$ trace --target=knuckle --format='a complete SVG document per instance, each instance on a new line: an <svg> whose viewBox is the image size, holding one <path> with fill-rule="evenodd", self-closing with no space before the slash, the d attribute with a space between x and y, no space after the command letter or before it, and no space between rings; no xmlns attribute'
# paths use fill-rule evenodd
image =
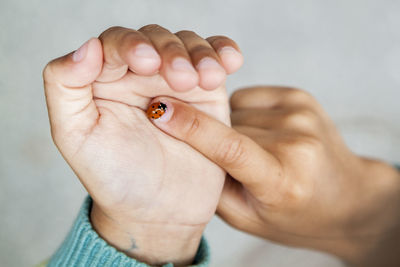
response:
<svg viewBox="0 0 400 267"><path fill-rule="evenodd" d="M127 29L121 26L111 26L113 27L109 27L106 31L105 29L104 33L108 32L106 33L119 31L121 30L123 30Z"/></svg>
<svg viewBox="0 0 400 267"><path fill-rule="evenodd" d="M316 126L318 119L317 115L312 111L307 109L300 109L302 110L297 110L294 112L288 113L282 120L283 125L287 127L292 127L305 129L309 129Z"/></svg>
<svg viewBox="0 0 400 267"><path fill-rule="evenodd" d="M236 103L239 99L240 101L241 90L237 90L233 92L230 97L230 101L231 103L234 102Z"/></svg>
<svg viewBox="0 0 400 267"><path fill-rule="evenodd" d="M311 198L312 193L309 186L306 183L296 182L288 186L287 185L284 195L285 201L287 201L292 203L294 202L298 204L305 202Z"/></svg>
<svg viewBox="0 0 400 267"><path fill-rule="evenodd" d="M189 120L187 123L184 123L185 127L182 129L184 140L188 140L195 135L198 130L200 125L200 120L199 118L195 113Z"/></svg>
<svg viewBox="0 0 400 267"><path fill-rule="evenodd" d="M116 44L121 45L131 45L131 42L134 41L139 40L143 40L143 37L135 30L129 28L125 28L120 26L113 26L102 33L99 37L99 39L103 41L103 49L108 50L112 49L114 50L116 46Z"/></svg>
<svg viewBox="0 0 400 267"><path fill-rule="evenodd" d="M245 103L249 102L249 99L260 98L268 100L270 98L264 94L269 92L270 88L262 86L249 86L251 87L246 87L235 90L232 94L230 98L230 101L231 105Z"/></svg>
<svg viewBox="0 0 400 267"><path fill-rule="evenodd" d="M236 104L242 103L245 99L245 95L251 93L250 90L252 89L240 89L235 91L234 91L230 97L230 104L234 106L236 106Z"/></svg>
<svg viewBox="0 0 400 267"><path fill-rule="evenodd" d="M243 92L240 92L244 90L242 89L240 90L236 90L232 93L230 98L233 99L235 99L241 96L239 95Z"/></svg>
<svg viewBox="0 0 400 267"><path fill-rule="evenodd" d="M287 88L285 99L289 102L292 103L296 103L313 104L315 101L313 96L308 92L302 89L294 88Z"/></svg>
<svg viewBox="0 0 400 267"><path fill-rule="evenodd" d="M121 46L125 48L129 48L140 43L148 43L148 41L138 32L133 30L129 30L127 31L126 31L121 34L120 41L118 42Z"/></svg>
<svg viewBox="0 0 400 267"><path fill-rule="evenodd" d="M125 29L126 28L124 28L120 26L113 26L109 28L102 32L99 37L100 40L104 40L104 38L113 33L118 32Z"/></svg>
<svg viewBox="0 0 400 267"><path fill-rule="evenodd" d="M224 41L229 40L231 39L223 35L217 35L210 37L212 38L216 41Z"/></svg>
<svg viewBox="0 0 400 267"><path fill-rule="evenodd" d="M150 24L146 25L140 28L140 31L148 32L152 32L161 30L163 28L160 25L156 24Z"/></svg>
<svg viewBox="0 0 400 267"><path fill-rule="evenodd" d="M286 153L288 155L292 158L303 163L315 163L318 158L322 155L323 148L323 144L317 138L313 137L305 136L301 136L296 139L291 141L287 141L283 146Z"/></svg>
<svg viewBox="0 0 400 267"><path fill-rule="evenodd" d="M188 30L181 30L177 32L176 31L176 35L181 36L192 36L197 35L194 31Z"/></svg>
<svg viewBox="0 0 400 267"><path fill-rule="evenodd" d="M230 138L228 137L223 140L221 144L217 147L214 153L215 160L225 166L239 168L245 164L247 157L244 147L244 140L242 137L238 137Z"/></svg>
<svg viewBox="0 0 400 267"><path fill-rule="evenodd" d="M214 55L214 50L209 47L208 47L204 45L197 45L190 49L190 53L195 54L197 55L195 56L202 56L200 57L210 56L214 58L213 53Z"/></svg>
<svg viewBox="0 0 400 267"><path fill-rule="evenodd" d="M208 38L207 37L207 41L211 43L213 45L218 47L222 47L225 44L231 40L227 37L222 35L215 35L217 36L212 36Z"/></svg>
<svg viewBox="0 0 400 267"><path fill-rule="evenodd" d="M311 94L308 92L302 89L296 88L287 88L287 91L290 96L295 97L311 97Z"/></svg>
<svg viewBox="0 0 400 267"><path fill-rule="evenodd" d="M162 53L166 53L172 56L181 56L185 55L185 50L184 46L180 43L174 40L170 40L172 41L167 41L166 43L162 45L160 50L164 52Z"/></svg>

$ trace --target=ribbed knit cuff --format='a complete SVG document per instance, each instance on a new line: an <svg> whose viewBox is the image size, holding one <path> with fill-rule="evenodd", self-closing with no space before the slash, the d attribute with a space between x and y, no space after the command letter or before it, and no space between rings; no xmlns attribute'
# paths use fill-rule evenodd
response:
<svg viewBox="0 0 400 267"><path fill-rule="evenodd" d="M90 266L131 267L148 267L150 266L127 256L110 245L97 234L90 223L89 217L92 203L92 199L88 196L85 201L71 230L59 249L56 252L50 259L47 266L51 267L56 266L58 267L63 266L73 267L71 266ZM208 266L210 258L208 244L203 236L195 258L194 263L190 266L203 267ZM162 267L172 267L174 264L168 263Z"/></svg>

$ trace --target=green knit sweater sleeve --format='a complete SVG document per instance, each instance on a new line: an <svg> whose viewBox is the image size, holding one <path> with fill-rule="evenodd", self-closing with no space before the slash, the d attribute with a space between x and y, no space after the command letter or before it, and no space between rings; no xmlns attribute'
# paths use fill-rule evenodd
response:
<svg viewBox="0 0 400 267"><path fill-rule="evenodd" d="M90 222L89 217L92 201L90 197L87 197L74 223L72 228L64 241L54 255L49 260L49 261L40 266L56 267L67 266L69 267L74 266L99 266L122 267L149 267L149 265L138 261L117 250L100 237L94 230ZM193 264L190 266L203 267L208 266L209 262L209 249L205 238L203 237ZM164 264L163 267L173 267L172 263Z"/></svg>

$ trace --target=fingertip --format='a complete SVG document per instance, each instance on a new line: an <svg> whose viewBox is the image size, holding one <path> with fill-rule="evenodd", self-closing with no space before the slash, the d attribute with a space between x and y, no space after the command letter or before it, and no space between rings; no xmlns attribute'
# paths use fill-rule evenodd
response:
<svg viewBox="0 0 400 267"><path fill-rule="evenodd" d="M103 59L103 50L101 42L98 38L92 37L94 38L89 39L88 44L88 54L87 58L85 58L86 63L96 67L100 70L101 70Z"/></svg>
<svg viewBox="0 0 400 267"><path fill-rule="evenodd" d="M79 62L77 62L75 74L78 79L80 79L78 86L89 84L95 80L101 72L103 63L103 51L101 41L97 38L92 38L87 41L87 53L85 57Z"/></svg>
<svg viewBox="0 0 400 267"><path fill-rule="evenodd" d="M189 61L183 58L178 57L173 60L171 64L164 67L163 73L166 80L170 87L175 91L182 92L190 90L198 86L199 82L199 76L198 74Z"/></svg>
<svg viewBox="0 0 400 267"><path fill-rule="evenodd" d="M161 65L161 59L159 55L153 47L147 44L139 44L129 52L128 63L129 61L129 68L134 72L140 75L151 75L157 73Z"/></svg>
<svg viewBox="0 0 400 267"><path fill-rule="evenodd" d="M100 42L97 38L91 38L75 51L65 56L56 59L50 62L46 67L43 74L46 81L52 80L68 87L82 87L94 81L100 73L101 71L103 61L102 46Z"/></svg>
<svg viewBox="0 0 400 267"><path fill-rule="evenodd" d="M216 73L205 71L199 71L200 79L199 86L203 89L209 91L210 91L214 90L218 88L222 85L224 84L226 75L224 74L226 73Z"/></svg>
<svg viewBox="0 0 400 267"><path fill-rule="evenodd" d="M225 46L218 50L218 54L227 73L228 74L234 73L235 72L242 66L243 62L244 61L243 56L239 51L234 48L230 46Z"/></svg>
<svg viewBox="0 0 400 267"><path fill-rule="evenodd" d="M226 73L224 68L215 60L211 58L208 57L201 59L196 68L198 70L199 76L199 86L204 89L207 90L213 90L217 88L223 84L226 78Z"/></svg>
<svg viewBox="0 0 400 267"><path fill-rule="evenodd" d="M179 92L185 92L190 90L198 86L199 78L197 74L189 73L185 72L179 73L172 72L166 78L168 83L172 90Z"/></svg>
<svg viewBox="0 0 400 267"><path fill-rule="evenodd" d="M71 54L71 58L72 62L76 64L85 61L88 56L91 57L96 54L102 51L102 46L100 40L94 37L92 37Z"/></svg>
<svg viewBox="0 0 400 267"><path fill-rule="evenodd" d="M89 46L90 48L101 52L102 50L102 44L100 40L96 37L92 37L87 41L89 44Z"/></svg>

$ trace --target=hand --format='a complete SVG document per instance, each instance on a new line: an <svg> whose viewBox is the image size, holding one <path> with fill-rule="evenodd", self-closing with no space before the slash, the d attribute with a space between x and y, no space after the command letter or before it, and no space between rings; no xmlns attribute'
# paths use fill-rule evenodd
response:
<svg viewBox="0 0 400 267"><path fill-rule="evenodd" d="M307 247L330 252L357 266L399 266L398 248L400 241L400 180L399 173L389 166L381 162L356 156L347 148L332 122L317 102L306 92L293 89L277 87L255 87L235 92L231 99L233 129L179 101L159 98L163 101L171 101L174 110L168 119L153 121L157 126L168 134L184 141L226 170L230 176L226 181L218 208L218 214L231 225L246 232L288 245Z"/></svg>
<svg viewBox="0 0 400 267"><path fill-rule="evenodd" d="M47 65L44 71L44 83L53 139L63 156L72 168L93 199L91 219L95 229L106 240L117 248L138 259L153 264L172 262L179 265L192 263L203 229L214 214L224 182L225 174L223 170L188 145L161 132L147 119L145 111L152 98L161 95L177 98L209 114L217 120L229 125L229 110L224 82L226 74L236 71L242 63L242 57L236 44L228 38L220 36L211 37L206 40L189 31L182 31L174 34L157 25L148 25L137 31L119 27L114 27L102 33L99 38L92 38L75 52L54 60Z"/></svg>

